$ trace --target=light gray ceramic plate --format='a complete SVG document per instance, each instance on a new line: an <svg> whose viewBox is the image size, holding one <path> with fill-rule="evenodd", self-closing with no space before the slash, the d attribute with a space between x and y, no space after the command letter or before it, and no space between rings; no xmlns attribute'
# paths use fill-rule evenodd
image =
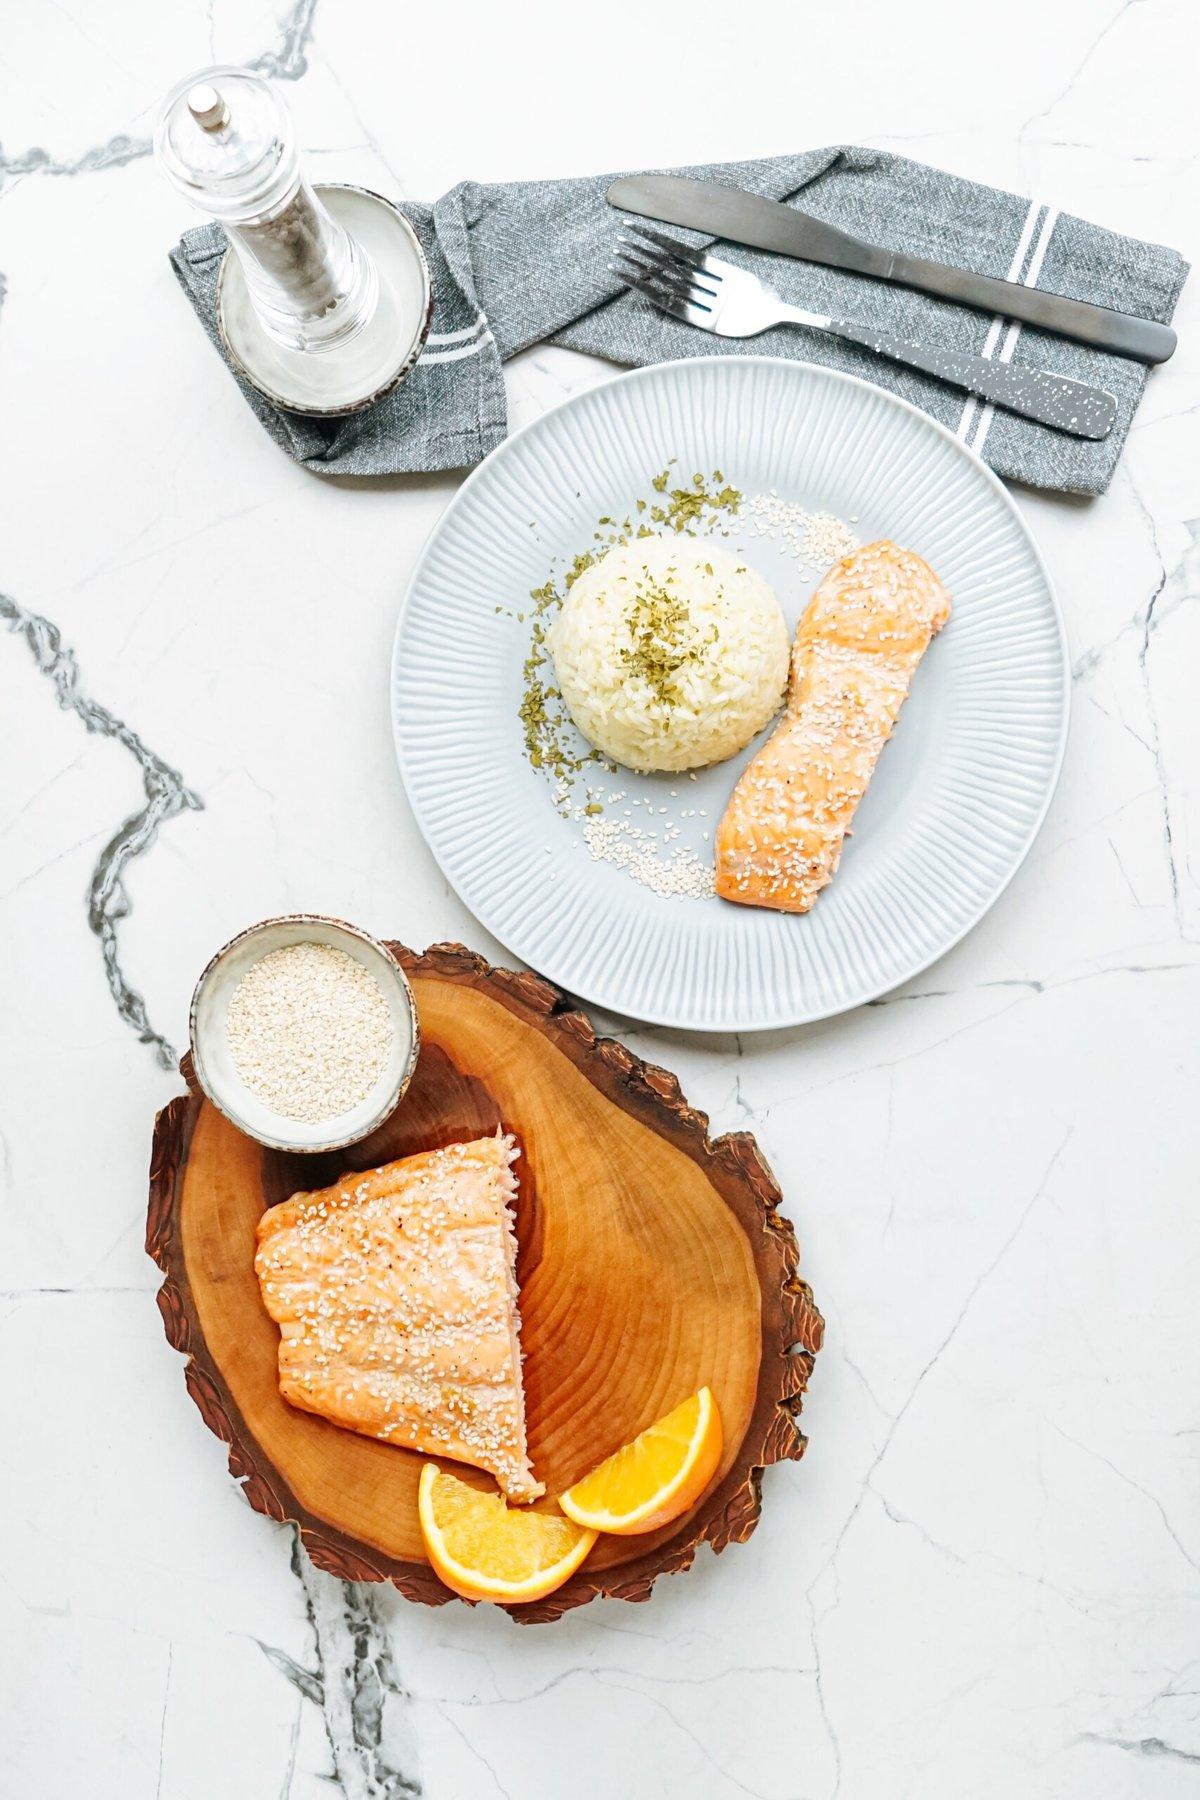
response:
<svg viewBox="0 0 1200 1800"><path fill-rule="evenodd" d="M481 922L523 960L575 995L617 1013L672 1027L744 1031L813 1021L866 1002L914 976L953 946L995 901L1021 864L1043 819L1061 767L1070 683L1061 617L1042 558L1006 491L975 455L924 413L864 382L829 370L766 358L732 356L687 360L634 372L568 401L506 440L466 481L430 537L409 585L393 650L392 705L398 757L414 813L445 875ZM953 618L931 647L859 812L837 876L810 914L798 918L706 899L662 898L587 852L578 827L557 814L546 779L526 759L517 712L529 639L529 593L591 543L599 516L623 519L670 458L686 473L718 469L747 495L768 492L854 523L860 541L888 536L926 557L953 594ZM697 778L620 776L611 787L669 807L696 809L679 841L709 856L711 835L747 753ZM735 528L728 544L771 579L792 625L813 589L784 547Z"/></svg>

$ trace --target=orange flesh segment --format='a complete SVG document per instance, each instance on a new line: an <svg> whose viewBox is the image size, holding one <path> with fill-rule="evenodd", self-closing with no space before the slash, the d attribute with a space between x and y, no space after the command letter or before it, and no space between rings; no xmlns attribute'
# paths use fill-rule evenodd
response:
<svg viewBox="0 0 1200 1800"><path fill-rule="evenodd" d="M724 1436L717 1404L709 1388L702 1388L575 1484L559 1500L564 1512L578 1523L616 1535L630 1535L655 1530L689 1510L705 1491L720 1462Z"/></svg>
<svg viewBox="0 0 1200 1800"><path fill-rule="evenodd" d="M419 1492L419 1516L427 1553L438 1576L456 1592L470 1599L516 1603L538 1599L562 1584L580 1565L595 1541L596 1531L583 1529L559 1513L509 1509L499 1494L478 1490L427 1462L422 1471Z"/></svg>

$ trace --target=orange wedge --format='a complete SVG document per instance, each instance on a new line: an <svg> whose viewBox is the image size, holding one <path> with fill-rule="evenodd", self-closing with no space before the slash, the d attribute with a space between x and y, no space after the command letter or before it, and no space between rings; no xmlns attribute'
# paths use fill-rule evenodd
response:
<svg viewBox="0 0 1200 1800"><path fill-rule="evenodd" d="M616 1535L632 1535L656 1530L687 1511L700 1498L718 1468L724 1443L720 1413L710 1389L704 1387L605 1461L560 1497L562 1511L580 1526Z"/></svg>
<svg viewBox="0 0 1200 1800"><path fill-rule="evenodd" d="M560 1514L508 1508L498 1493L477 1490L428 1461L421 1471L418 1500L420 1525L431 1564L442 1581L466 1599L514 1604L539 1599L561 1585L581 1564L595 1541L597 1531L580 1527Z"/></svg>

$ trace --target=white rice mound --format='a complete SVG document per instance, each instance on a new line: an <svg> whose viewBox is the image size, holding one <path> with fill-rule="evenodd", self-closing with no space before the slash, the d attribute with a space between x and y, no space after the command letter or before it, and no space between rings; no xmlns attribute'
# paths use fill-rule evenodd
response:
<svg viewBox="0 0 1200 1800"><path fill-rule="evenodd" d="M561 695L579 731L609 759L639 772L688 770L724 760L738 752L767 724L782 703L790 659L787 625L773 589L763 577L711 542L669 534L643 537L613 548L575 580L547 636ZM648 645L664 658L657 681L646 671Z"/></svg>

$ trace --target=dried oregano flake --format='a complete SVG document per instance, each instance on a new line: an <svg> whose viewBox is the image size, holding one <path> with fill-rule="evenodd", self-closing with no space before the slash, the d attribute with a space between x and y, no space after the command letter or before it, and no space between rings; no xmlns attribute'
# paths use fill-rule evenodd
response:
<svg viewBox="0 0 1200 1800"><path fill-rule="evenodd" d="M627 516L619 525L612 515L601 515L591 537L597 548L578 553L557 583L553 577L529 593L533 606L529 653L524 662L519 713L525 751L531 765L554 780L559 810L569 811L571 785L587 765L606 761L595 748L579 753L575 729L557 688L544 678L549 657L544 647L550 614L560 608L576 579L611 548L667 530L694 537L698 528L718 529L721 518L738 512L742 493L728 483L719 469L707 479L697 471L690 486L669 487L675 459L651 479L651 488L665 499L661 506L638 497L634 509L640 523ZM687 611L685 603L663 587L639 592L631 623L632 643L627 657L632 670L644 676L667 706L680 697L672 679L684 662L695 659L697 650L680 650L680 635ZM584 814L591 817L604 809L589 790ZM496 611L523 624L526 615L497 605Z"/></svg>

